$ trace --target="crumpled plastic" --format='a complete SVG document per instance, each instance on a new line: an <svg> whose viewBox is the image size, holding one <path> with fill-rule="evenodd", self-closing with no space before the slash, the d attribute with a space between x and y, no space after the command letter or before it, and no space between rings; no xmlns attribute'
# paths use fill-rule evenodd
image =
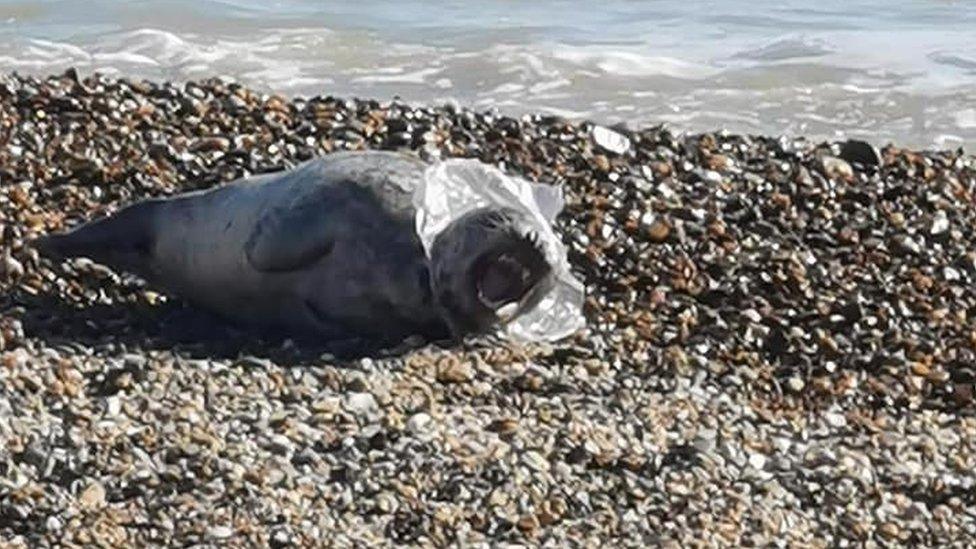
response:
<svg viewBox="0 0 976 549"><path fill-rule="evenodd" d="M554 283L550 291L533 307L521 313L502 328L510 338L525 341L554 341L568 337L586 325L581 311L584 300L584 286L571 272L566 249L552 229L552 223L565 204L561 189L555 186L533 183L521 178L508 176L495 167L473 159L449 159L431 165L426 171L423 182L416 191L413 199L416 210L416 230L429 257L435 239L451 222L472 210L484 207L508 207L526 212L533 221L547 260L553 270Z"/></svg>

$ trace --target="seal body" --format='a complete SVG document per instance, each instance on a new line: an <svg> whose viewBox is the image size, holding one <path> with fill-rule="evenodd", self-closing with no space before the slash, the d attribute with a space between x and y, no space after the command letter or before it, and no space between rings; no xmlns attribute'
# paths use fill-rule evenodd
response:
<svg viewBox="0 0 976 549"><path fill-rule="evenodd" d="M115 268L130 271L196 305L234 321L280 327L332 337L363 335L396 338L411 334L433 334L447 332L432 300L426 256L415 232L411 196L427 165L420 160L394 153L340 153L307 162L290 171L245 179L219 188L135 204L110 217L83 226L67 234L48 237L39 242L40 251L59 256L86 256Z"/></svg>
<svg viewBox="0 0 976 549"><path fill-rule="evenodd" d="M524 215L511 211L480 210L455 221L436 239L429 259L416 232L413 195L423 180L428 165L416 158L392 152L349 152L333 154L305 163L289 171L243 179L218 188L141 202L63 234L43 237L35 243L41 252L53 257L85 256L116 269L130 271L202 308L239 323L261 325L332 338L364 337L392 343L414 334L433 339L484 331L539 292L550 272Z"/></svg>

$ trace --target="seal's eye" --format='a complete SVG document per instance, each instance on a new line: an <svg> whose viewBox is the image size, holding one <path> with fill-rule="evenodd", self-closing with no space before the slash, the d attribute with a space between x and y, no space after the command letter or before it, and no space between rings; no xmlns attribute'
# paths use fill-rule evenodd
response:
<svg viewBox="0 0 976 549"><path fill-rule="evenodd" d="M520 264L517 260L506 254L502 254L486 264L481 272L477 282L478 286L479 296L486 305L492 308L497 308L505 304L519 300L528 291L531 273L527 268Z"/></svg>

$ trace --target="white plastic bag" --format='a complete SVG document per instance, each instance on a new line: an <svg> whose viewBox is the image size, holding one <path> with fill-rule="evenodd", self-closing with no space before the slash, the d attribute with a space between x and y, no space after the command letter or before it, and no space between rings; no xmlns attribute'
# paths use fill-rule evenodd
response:
<svg viewBox="0 0 976 549"><path fill-rule="evenodd" d="M551 290L536 305L509 322L504 329L514 339L534 341L554 341L568 336L585 326L582 310L584 295L583 285L571 274L565 247L552 230L551 224L565 204L559 187L532 183L524 179L507 176L496 168L473 159L450 159L430 165L425 174L424 181L413 198L416 209L416 229L428 256L436 236L456 219L477 208L497 206L520 210L530 215L543 246L546 259L552 268L555 282Z"/></svg>

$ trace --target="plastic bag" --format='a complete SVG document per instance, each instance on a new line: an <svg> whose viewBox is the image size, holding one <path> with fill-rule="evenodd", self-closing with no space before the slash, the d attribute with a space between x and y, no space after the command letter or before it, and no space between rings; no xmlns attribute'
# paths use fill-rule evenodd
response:
<svg viewBox="0 0 976 549"><path fill-rule="evenodd" d="M514 339L534 341L554 341L570 335L584 326L585 322L581 312L584 299L583 284L571 274L565 247L552 230L551 224L564 205L562 191L557 187L529 182L524 179L507 176L496 168L473 159L450 159L431 165L426 171L423 184L417 189L414 199L416 210L416 229L428 256L436 236L453 221L473 209L496 206L513 208L528 213L533 221L547 260L553 270L554 285L535 307L525 311L507 324L503 329Z"/></svg>

